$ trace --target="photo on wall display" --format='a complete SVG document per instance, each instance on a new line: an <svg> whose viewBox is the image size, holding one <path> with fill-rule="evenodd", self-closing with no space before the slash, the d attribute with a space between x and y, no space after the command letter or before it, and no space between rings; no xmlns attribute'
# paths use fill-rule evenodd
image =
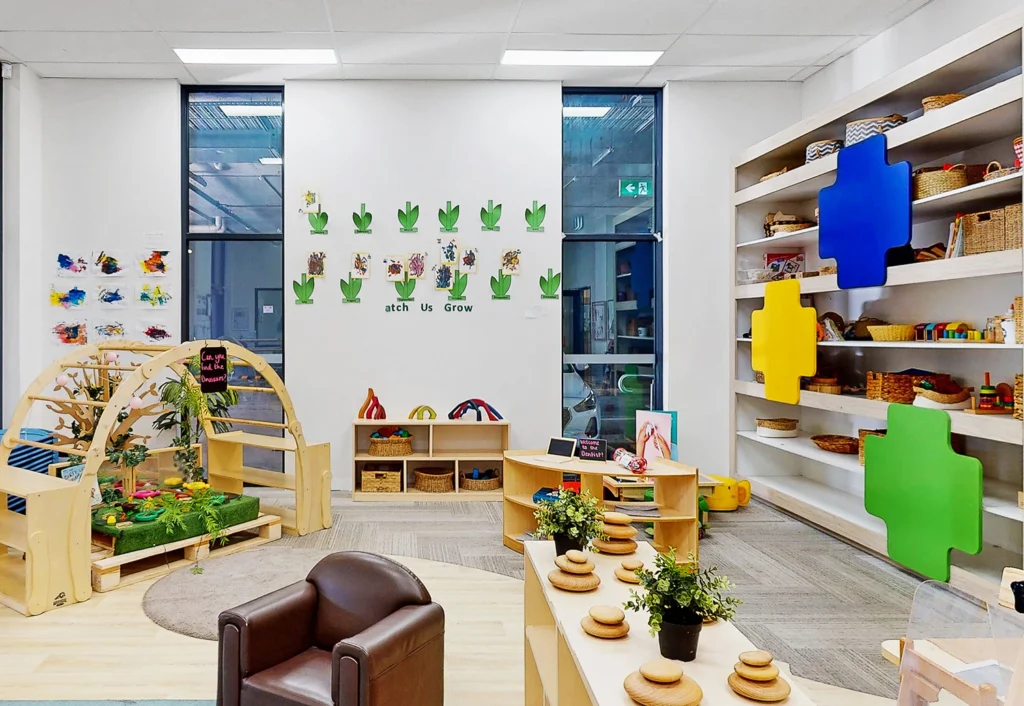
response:
<svg viewBox="0 0 1024 706"><path fill-rule="evenodd" d="M125 275L125 269L129 264L129 259L122 254L111 251L97 251L92 253L92 265L94 269L94 273L101 277L120 277Z"/></svg>
<svg viewBox="0 0 1024 706"><path fill-rule="evenodd" d="M173 297L164 285L158 284L147 284L142 285L139 290L138 303L144 306L154 308L163 308L169 305Z"/></svg>
<svg viewBox="0 0 1024 706"><path fill-rule="evenodd" d="M169 250L152 250L141 253L138 257L138 262L142 276L147 277L163 277L167 275L170 269L168 265Z"/></svg>
<svg viewBox="0 0 1024 706"><path fill-rule="evenodd" d="M461 273L466 274L476 274L478 271L478 250L474 248L468 248L462 250L460 261L458 268Z"/></svg>
<svg viewBox="0 0 1024 706"><path fill-rule="evenodd" d="M439 251L439 263L454 265L458 262L459 256L459 248L456 239L438 239Z"/></svg>
<svg viewBox="0 0 1024 706"><path fill-rule="evenodd" d="M58 253L55 260L56 274L61 277L85 277L88 273L88 260L87 255L83 254L65 253Z"/></svg>
<svg viewBox="0 0 1024 706"><path fill-rule="evenodd" d="M441 263L434 268L435 290L452 290L453 286L453 266L448 263Z"/></svg>
<svg viewBox="0 0 1024 706"><path fill-rule="evenodd" d="M408 275L410 279L420 279L426 276L427 270L427 253L423 252L417 252L408 254L407 265Z"/></svg>
<svg viewBox="0 0 1024 706"><path fill-rule="evenodd" d="M87 325L83 319L78 321L62 321L54 324L51 330L54 337L57 342L63 345L83 345L88 342Z"/></svg>
<svg viewBox="0 0 1024 706"><path fill-rule="evenodd" d="M302 196L299 212L306 214L315 214L320 212L321 208L318 193L313 191L305 191Z"/></svg>
<svg viewBox="0 0 1024 706"><path fill-rule="evenodd" d="M322 251L312 251L307 254L307 265L306 274L310 277L321 278L325 276L325 269L326 253Z"/></svg>
<svg viewBox="0 0 1024 706"><path fill-rule="evenodd" d="M520 274L521 268L521 249L503 249L501 253L501 269L503 274L508 275L516 275Z"/></svg>
<svg viewBox="0 0 1024 706"><path fill-rule="evenodd" d="M675 433L675 412L637 410L636 415L637 445L637 455L644 459L662 458L671 459Z"/></svg>
<svg viewBox="0 0 1024 706"><path fill-rule="evenodd" d="M97 285L96 291L97 295L96 300L101 308L125 308L131 297L131 288L123 284L112 285L112 284Z"/></svg>
<svg viewBox="0 0 1024 706"><path fill-rule="evenodd" d="M59 289L51 285L49 297L50 306L65 309L76 309L82 307L86 301L86 292L84 287L73 286L68 288L63 288Z"/></svg>
<svg viewBox="0 0 1024 706"><path fill-rule="evenodd" d="M121 338L126 335L126 329L124 324L119 321L109 321L101 323L94 324L93 329L96 334L97 338L102 339Z"/></svg>
<svg viewBox="0 0 1024 706"><path fill-rule="evenodd" d="M364 252L357 252L352 253L351 272L351 277L357 279L368 279L370 275L371 254Z"/></svg>
<svg viewBox="0 0 1024 706"><path fill-rule="evenodd" d="M143 340L150 343L163 343L172 342L175 340L170 323L153 321L151 322L143 322L138 325L138 331Z"/></svg>
<svg viewBox="0 0 1024 706"><path fill-rule="evenodd" d="M386 281L391 282L403 282L406 278L406 264L404 256L398 255L395 255L384 258Z"/></svg>

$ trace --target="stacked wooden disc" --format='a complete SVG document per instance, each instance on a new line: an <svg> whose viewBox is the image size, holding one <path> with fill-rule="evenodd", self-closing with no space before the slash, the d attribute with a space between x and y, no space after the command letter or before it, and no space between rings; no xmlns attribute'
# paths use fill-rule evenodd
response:
<svg viewBox="0 0 1024 706"><path fill-rule="evenodd" d="M595 567L583 551L571 550L564 555L556 557L555 562L558 569L549 573L548 579L555 587L563 590L575 592L586 592L596 589L600 583L600 578L593 573Z"/></svg>
<svg viewBox="0 0 1024 706"><path fill-rule="evenodd" d="M620 555L631 554L636 551L637 544L633 539L638 531L630 525L630 517L621 513L607 512L603 514L602 532L609 540L593 539L591 545L601 553Z"/></svg>
<svg viewBox="0 0 1024 706"><path fill-rule="evenodd" d="M643 664L639 670L627 676L623 685L626 692L631 699L642 706L697 706L703 698L703 693L699 685L692 679L684 675L680 662L659 658Z"/></svg>
<svg viewBox="0 0 1024 706"><path fill-rule="evenodd" d="M759 650L741 653L732 673L728 678L728 684L737 694L754 701L771 703L783 701L790 695L791 687L779 674L779 669L772 663L773 659L771 653Z"/></svg>
<svg viewBox="0 0 1024 706"><path fill-rule="evenodd" d="M585 632L595 637L605 639L616 639L626 636L631 626L625 620L625 614L620 608L613 606L594 606L589 611L588 615L581 620L581 626Z"/></svg>
<svg viewBox="0 0 1024 706"><path fill-rule="evenodd" d="M614 569L614 575L621 581L633 584L639 584L641 580L637 577L635 572L643 567L643 562L636 559L626 559L621 562L621 566Z"/></svg>

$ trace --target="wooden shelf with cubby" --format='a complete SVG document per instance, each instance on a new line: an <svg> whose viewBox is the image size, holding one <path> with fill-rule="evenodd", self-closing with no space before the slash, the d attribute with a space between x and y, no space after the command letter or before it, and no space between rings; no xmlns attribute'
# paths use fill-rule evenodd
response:
<svg viewBox="0 0 1024 706"><path fill-rule="evenodd" d="M503 485L504 479L504 453L509 447L510 422L502 420L495 421L455 420L445 419L387 419L383 420L357 419L353 421L353 499L360 501L421 502L460 501L501 501L502 489L477 491L460 488L460 477L464 474L472 474L473 469L496 470ZM412 436L413 454L401 456L378 456L369 454L371 433L384 426L398 426L409 431ZM443 467L453 470L453 491L434 493L417 490L414 486L414 470L426 467ZM372 469L401 474L399 490L392 492L371 492L362 490L362 471Z"/></svg>

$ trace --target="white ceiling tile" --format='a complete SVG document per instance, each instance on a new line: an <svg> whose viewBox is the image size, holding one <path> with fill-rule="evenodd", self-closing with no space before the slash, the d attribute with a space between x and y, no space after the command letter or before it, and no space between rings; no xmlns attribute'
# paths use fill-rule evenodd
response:
<svg viewBox="0 0 1024 706"><path fill-rule="evenodd" d="M165 32L160 34L167 45L174 48L218 49L335 49L335 36L329 32L228 32L224 33L210 32Z"/></svg>
<svg viewBox="0 0 1024 706"><path fill-rule="evenodd" d="M644 34L682 33L711 5L711 0L523 0L515 25L515 32L553 33Z"/></svg>
<svg viewBox="0 0 1024 706"><path fill-rule="evenodd" d="M426 0L325 0L329 9L335 32L507 32L512 30L520 0L447 0L443 2Z"/></svg>
<svg viewBox="0 0 1024 706"><path fill-rule="evenodd" d="M687 31L698 34L764 34L791 35L860 34L859 25L869 23L869 18L860 18L859 23L849 0L719 0ZM890 5L903 0L869 0L873 3Z"/></svg>
<svg viewBox="0 0 1024 706"><path fill-rule="evenodd" d="M592 34L557 34L521 33L515 32L509 38L507 49L542 50L598 50L621 51L642 51L667 50L676 40L679 34L635 35Z"/></svg>
<svg viewBox="0 0 1024 706"><path fill-rule="evenodd" d="M891 0L885 3L883 7L878 9L873 9L877 3L873 0L863 0L860 4L861 11L867 15L864 19L868 21L859 29L862 33L870 35L877 34L901 21L931 1L929 0ZM893 6L890 12L885 13L885 7Z"/></svg>
<svg viewBox="0 0 1024 706"><path fill-rule="evenodd" d="M135 10L135 0L90 0L86 1L64 0L0 0L0 27L5 30L68 31L118 31L145 30L150 28Z"/></svg>
<svg viewBox="0 0 1024 706"><path fill-rule="evenodd" d="M802 66L810 64L848 42L848 37L743 36L737 35L699 35L685 34L658 60L658 65L671 66Z"/></svg>
<svg viewBox="0 0 1024 706"><path fill-rule="evenodd" d="M798 71L797 67L757 66L744 67L730 66L704 67L654 66L640 84L644 86L659 86L669 81L788 81Z"/></svg>
<svg viewBox="0 0 1024 706"><path fill-rule="evenodd" d="M820 67L825 66L848 54L871 38L870 36L856 36L858 37L849 38L847 42L843 44L831 52L819 58L812 63Z"/></svg>
<svg viewBox="0 0 1024 706"><path fill-rule="evenodd" d="M546 66L517 66L499 65L494 78L509 80L541 80L562 81L569 85L620 86L633 86L648 72L646 67L582 67Z"/></svg>
<svg viewBox="0 0 1024 706"><path fill-rule="evenodd" d="M803 81L815 74L823 68L822 66L808 66L801 70L792 77L791 80L796 81Z"/></svg>
<svg viewBox="0 0 1024 706"><path fill-rule="evenodd" d="M283 32L324 32L332 29L322 0L132 0L137 13L142 16L153 29L170 32L250 32L254 31Z"/></svg>
<svg viewBox="0 0 1024 706"><path fill-rule="evenodd" d="M0 48L0 60L4 61L13 62L17 62L20 60L15 56L1 47Z"/></svg>
<svg viewBox="0 0 1024 706"><path fill-rule="evenodd" d="M100 78L123 79L176 79L184 83L191 83L193 79L182 63L171 64L147 63L56 63L32 62L27 65L41 76L49 78Z"/></svg>
<svg viewBox="0 0 1024 706"><path fill-rule="evenodd" d="M367 33L346 32L337 34L339 59L345 64L495 64L500 61L508 35L504 33Z"/></svg>
<svg viewBox="0 0 1024 706"><path fill-rule="evenodd" d="M0 45L24 62L117 62L140 63L175 63L178 58L156 33L148 32L0 32Z"/></svg>
<svg viewBox="0 0 1024 706"><path fill-rule="evenodd" d="M294 65L247 66L241 65L189 65L188 70L195 78L197 83L280 84L283 80L296 79L336 79L343 78L341 64L335 65L318 65L314 66Z"/></svg>
<svg viewBox="0 0 1024 706"><path fill-rule="evenodd" d="M342 68L345 79L405 80L487 80L493 78L494 66L489 64L481 64L445 65L441 64L427 65L405 64L348 64Z"/></svg>

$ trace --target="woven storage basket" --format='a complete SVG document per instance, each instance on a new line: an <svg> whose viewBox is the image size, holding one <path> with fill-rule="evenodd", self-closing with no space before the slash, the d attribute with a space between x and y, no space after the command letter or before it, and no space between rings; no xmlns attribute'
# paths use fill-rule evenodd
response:
<svg viewBox="0 0 1024 706"><path fill-rule="evenodd" d="M826 451L844 454L854 454L858 453L858 440L853 437L839 435L826 434L812 436L811 441L820 448Z"/></svg>
<svg viewBox="0 0 1024 706"><path fill-rule="evenodd" d="M914 389L916 395L922 396L926 399L939 404L955 404L963 402L969 399L971 395L969 388L964 388L960 391L956 393L941 393L916 386Z"/></svg>
<svg viewBox="0 0 1024 706"><path fill-rule="evenodd" d="M1014 405L1013 418L1020 420L1024 420L1024 375L1020 374L1015 374L1014 397Z"/></svg>
<svg viewBox="0 0 1024 706"><path fill-rule="evenodd" d="M789 171L789 167L785 167L780 170L765 175L760 178L758 182L763 182L781 175Z"/></svg>
<svg viewBox="0 0 1024 706"><path fill-rule="evenodd" d="M454 490L454 470L441 467L422 467L414 470L415 481L414 484L415 489L424 492L432 493L451 492Z"/></svg>
<svg viewBox="0 0 1024 706"><path fill-rule="evenodd" d="M839 151L843 146L843 140L828 139L814 142L808 145L805 150L805 162L808 163Z"/></svg>
<svg viewBox="0 0 1024 706"><path fill-rule="evenodd" d="M361 473L361 488L362 492L385 492L394 493L401 492L401 471L363 470Z"/></svg>
<svg viewBox="0 0 1024 706"><path fill-rule="evenodd" d="M1005 169L999 161L992 161L987 165L983 180L986 181L997 179L1017 173L1020 169L1012 166Z"/></svg>
<svg viewBox="0 0 1024 706"><path fill-rule="evenodd" d="M1014 299L1013 311L1014 309L1015 337L1015 343L1020 344L1024 343L1024 297L1019 296Z"/></svg>
<svg viewBox="0 0 1024 706"><path fill-rule="evenodd" d="M926 168L917 170L913 177L913 189L912 196L913 200L923 199L949 191L962 188L968 186L968 178L966 164L957 164L949 169L939 168Z"/></svg>
<svg viewBox="0 0 1024 706"><path fill-rule="evenodd" d="M891 342L900 341L912 341L915 337L915 325L894 325L876 326L869 326L867 327L872 340L877 341L887 341Z"/></svg>
<svg viewBox="0 0 1024 706"><path fill-rule="evenodd" d="M925 97L922 101L922 105L925 113L944 107L963 99L966 97L964 94L953 93Z"/></svg>
<svg viewBox="0 0 1024 706"><path fill-rule="evenodd" d="M833 275L837 274L837 266L820 266L818 270L819 275Z"/></svg>
<svg viewBox="0 0 1024 706"><path fill-rule="evenodd" d="M754 378L756 383L763 384L765 383L764 373L760 371L754 371Z"/></svg>
<svg viewBox="0 0 1024 706"><path fill-rule="evenodd" d="M371 438L368 454L372 456L385 457L392 457L410 455L413 453L412 442L412 434L408 437L404 438Z"/></svg>
<svg viewBox="0 0 1024 706"><path fill-rule="evenodd" d="M845 143L847 147L876 135L886 132L907 122L907 118L898 114L865 119L849 122L846 126L846 136Z"/></svg>
<svg viewBox="0 0 1024 706"><path fill-rule="evenodd" d="M869 429L858 429L858 454L860 467L865 465L865 445L864 441L867 436L885 436L887 430L883 429L877 429L873 430Z"/></svg>
<svg viewBox="0 0 1024 706"><path fill-rule="evenodd" d="M866 397L870 400L879 400L892 403L912 404L916 395L913 388L920 385L921 381L928 381L934 386L939 386L940 381L945 384L951 381L947 374L924 374L882 373L868 371L866 378L867 386Z"/></svg>
<svg viewBox="0 0 1024 706"><path fill-rule="evenodd" d="M757 427L779 431L795 431L799 420L786 418L759 418L755 420Z"/></svg>
<svg viewBox="0 0 1024 706"><path fill-rule="evenodd" d="M1007 250L1020 249L1024 243L1024 230L1022 230L1022 203L1018 203L1004 207L1004 248Z"/></svg>
<svg viewBox="0 0 1024 706"><path fill-rule="evenodd" d="M968 255L1005 250L1005 226L1003 209L973 213L964 216L964 252Z"/></svg>
<svg viewBox="0 0 1024 706"><path fill-rule="evenodd" d="M500 477L485 479L475 479L465 473L460 476L460 482L459 487L464 490L471 491L491 491L499 489L501 485Z"/></svg>

